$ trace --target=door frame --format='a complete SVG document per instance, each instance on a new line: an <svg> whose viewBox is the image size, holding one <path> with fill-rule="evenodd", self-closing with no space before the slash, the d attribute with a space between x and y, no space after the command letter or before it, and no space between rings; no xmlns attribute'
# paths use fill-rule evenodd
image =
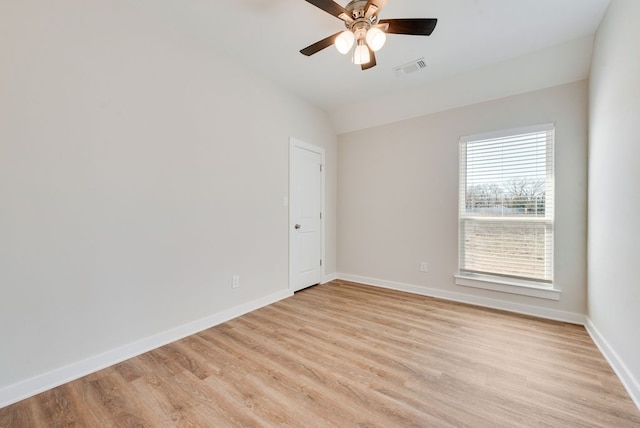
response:
<svg viewBox="0 0 640 428"><path fill-rule="evenodd" d="M292 271L293 267L291 250L292 246L294 222L293 217L293 204L291 204L291 198L293 194L294 184L294 173L293 162L294 158L293 154L296 149L304 149L321 155L321 163L322 167L321 176L321 211L322 215L320 223L321 234L320 238L321 244L321 255L322 263L320 273L320 284L324 283L326 265L325 248L325 221L326 217L325 202L325 178L326 174L325 149L321 147L308 143L290 136L289 143L289 182L288 239L288 259L289 271L288 280L290 289L294 288L292 282Z"/></svg>

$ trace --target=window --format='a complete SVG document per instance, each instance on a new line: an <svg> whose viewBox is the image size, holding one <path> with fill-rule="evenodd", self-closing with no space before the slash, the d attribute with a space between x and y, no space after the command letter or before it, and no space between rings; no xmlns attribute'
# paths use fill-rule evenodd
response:
<svg viewBox="0 0 640 428"><path fill-rule="evenodd" d="M495 280L499 283L551 288L553 280L554 180L554 126L550 124L528 128L462 138L460 142L459 229L459 278L473 278Z"/></svg>

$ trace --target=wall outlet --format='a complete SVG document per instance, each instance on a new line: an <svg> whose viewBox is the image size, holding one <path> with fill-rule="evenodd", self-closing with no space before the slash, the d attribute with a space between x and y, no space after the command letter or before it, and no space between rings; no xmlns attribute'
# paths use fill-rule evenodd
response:
<svg viewBox="0 0 640 428"><path fill-rule="evenodd" d="M237 275L236 275L232 277L232 288L238 288L240 284L239 281L240 281L240 277Z"/></svg>
<svg viewBox="0 0 640 428"><path fill-rule="evenodd" d="M421 262L420 265L420 272L428 272L428 263L426 262Z"/></svg>

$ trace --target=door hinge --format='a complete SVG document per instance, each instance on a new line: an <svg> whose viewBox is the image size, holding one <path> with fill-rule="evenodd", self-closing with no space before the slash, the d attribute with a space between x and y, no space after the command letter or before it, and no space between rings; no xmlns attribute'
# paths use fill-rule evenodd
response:
<svg viewBox="0 0 640 428"><path fill-rule="evenodd" d="M322 219L322 212L320 212L320 219Z"/></svg>
<svg viewBox="0 0 640 428"><path fill-rule="evenodd" d="M320 261L320 266L322 266L322 258Z"/></svg>
<svg viewBox="0 0 640 428"><path fill-rule="evenodd" d="M324 171L323 170L323 166L324 165L320 164L320 172Z"/></svg>

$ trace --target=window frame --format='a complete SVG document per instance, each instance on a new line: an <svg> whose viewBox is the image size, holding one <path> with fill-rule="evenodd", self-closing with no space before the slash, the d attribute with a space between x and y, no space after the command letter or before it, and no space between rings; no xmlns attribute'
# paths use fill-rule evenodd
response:
<svg viewBox="0 0 640 428"><path fill-rule="evenodd" d="M539 125L501 130L488 133L478 134L462 137L459 142L459 168L458 175L459 179L458 188L459 193L458 218L458 271L455 277L456 285L478 288L555 300L559 300L561 291L555 288L554 279L555 215L555 123L548 123ZM463 231L464 224L474 220L472 216L464 216L467 199L466 193L468 177L466 170L467 149L469 143L495 139L506 139L520 135L538 133L551 132L550 148L546 152L551 159L546 159L546 163L551 162L551 177L547 176L545 180L545 196L550 188L552 193L551 204L545 205L545 212L544 217L533 217L517 219L506 217L490 218L496 222L523 222L528 224L543 223L549 228L551 237L546 238L551 240L550 255L545 259L549 266L549 279L544 280L493 273L474 272L463 267L464 236Z"/></svg>

